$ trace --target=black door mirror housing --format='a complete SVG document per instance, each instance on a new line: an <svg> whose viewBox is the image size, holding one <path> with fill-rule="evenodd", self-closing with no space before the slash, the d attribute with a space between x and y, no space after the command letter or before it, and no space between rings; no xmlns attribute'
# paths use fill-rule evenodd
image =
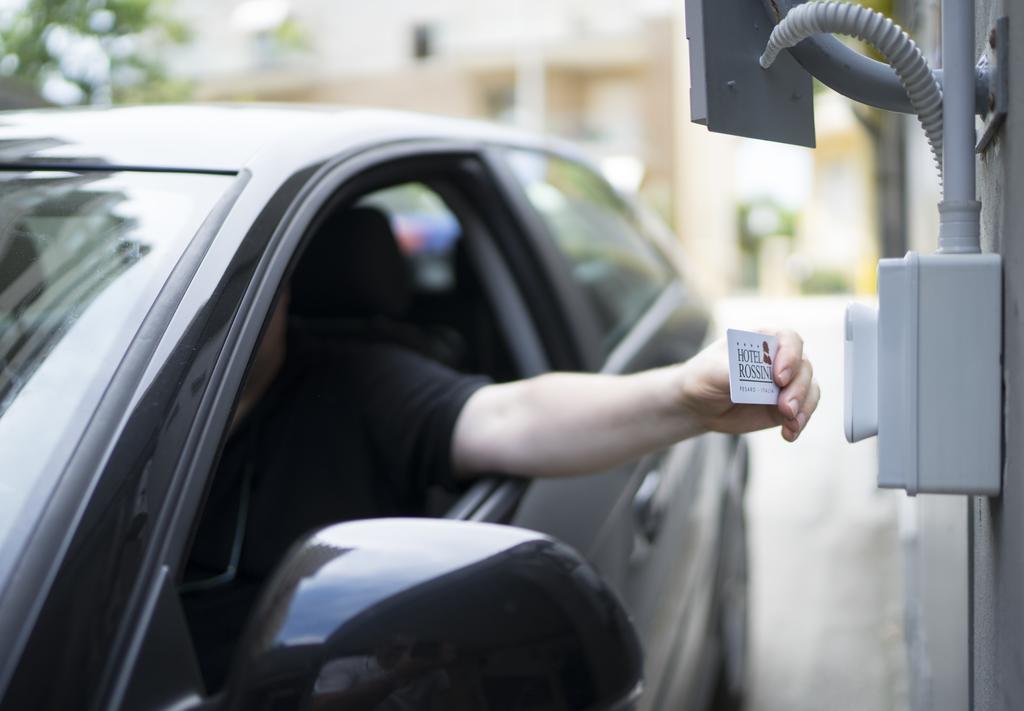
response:
<svg viewBox="0 0 1024 711"><path fill-rule="evenodd" d="M594 570L569 547L533 531L488 524L424 519L380 519L340 524L319 531L292 550L267 587L253 614L227 688L226 706L231 709L371 709L476 710L629 709L642 689L642 656L637 636L621 605Z"/></svg>

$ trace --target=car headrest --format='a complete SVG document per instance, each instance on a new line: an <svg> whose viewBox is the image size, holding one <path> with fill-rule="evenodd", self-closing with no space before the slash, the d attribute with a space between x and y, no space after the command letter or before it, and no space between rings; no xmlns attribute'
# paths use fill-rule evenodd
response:
<svg viewBox="0 0 1024 711"><path fill-rule="evenodd" d="M324 318L382 316L397 318L405 314L413 298L413 287L408 265L400 250L387 216L377 208L357 207L348 209L330 216L313 236L291 278L291 311L301 317Z"/></svg>

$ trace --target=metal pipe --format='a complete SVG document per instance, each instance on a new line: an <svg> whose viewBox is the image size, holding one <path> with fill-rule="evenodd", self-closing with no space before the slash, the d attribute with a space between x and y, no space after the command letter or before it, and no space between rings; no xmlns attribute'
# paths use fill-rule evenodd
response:
<svg viewBox="0 0 1024 711"><path fill-rule="evenodd" d="M761 67L768 68L782 50L794 46L807 38L825 33L849 34L873 45L891 64L913 107L928 138L938 170L942 172L943 140L943 102L942 93L926 60L909 35L890 19L869 8L850 3L828 2L800 4L792 9L773 30L760 60Z"/></svg>
<svg viewBox="0 0 1024 711"><path fill-rule="evenodd" d="M902 85L890 66L867 57L848 47L835 37L828 35L820 35L805 39L788 51L805 70L828 87L857 102L885 110L902 113L915 113ZM776 24L795 6L802 4L805 0L761 0L766 12L771 21ZM975 113L983 113L987 110L988 90L988 80L983 71L975 70ZM942 70L932 72L941 87L943 81Z"/></svg>
<svg viewBox="0 0 1024 711"><path fill-rule="evenodd" d="M975 71L974 31L975 21L973 0L941 0L942 22L942 63L944 70L943 122L943 199L940 205L939 253L980 253L980 204L976 199L975 175L974 81Z"/></svg>

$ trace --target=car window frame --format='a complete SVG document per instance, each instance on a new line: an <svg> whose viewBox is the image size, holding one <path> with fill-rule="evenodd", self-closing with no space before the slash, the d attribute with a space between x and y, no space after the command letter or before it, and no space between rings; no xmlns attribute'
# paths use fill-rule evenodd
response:
<svg viewBox="0 0 1024 711"><path fill-rule="evenodd" d="M529 258L513 265L513 271L524 292L532 291L531 283L544 282L553 297L547 307L558 313L560 324L553 326L547 324L543 334L550 351L552 344L562 342L561 348L574 354L571 362L556 363L558 369L595 372L601 367L601 330L595 309L580 286L573 279L569 263L557 248L553 236L540 215L532 206L522 185L505 156L508 150L530 150L541 154L567 158L564 154L544 147L509 144L494 144L486 150L487 165L493 173L504 200L512 208L514 224Z"/></svg>
<svg viewBox="0 0 1024 711"><path fill-rule="evenodd" d="M217 172L234 178L204 220L167 278L156 300L126 350L102 397L91 414L91 421L76 442L53 490L34 524L29 546L20 551L7 580L18 579L18 586L7 586L1 591L0 637L13 641L0 652L0 699L6 691L19 667L25 647L35 633L39 617L64 565L64 555L81 537L79 522L87 518L93 506L90 496L107 476L106 466L116 433L124 424L124 414L156 347L158 336L174 314L181 294L185 292L224 222L249 180L249 171ZM102 173L118 170L120 166L102 166ZM49 168L27 165L35 171ZM76 170L101 170L77 166ZM211 171L172 171L182 173Z"/></svg>
<svg viewBox="0 0 1024 711"><path fill-rule="evenodd" d="M607 331L601 324L595 305L583 286L573 275L570 260L558 247L556 238L541 214L532 204L508 157L509 152L530 152L542 157L564 161L591 174L599 180L638 224L647 226L647 220L631 197L620 192L606 180L596 166L580 155L550 147L506 145L493 152L494 170L502 176L502 185L516 205L524 225L529 229L537 250L542 257L541 264L551 279L562 286L561 291L576 324L574 335L585 352L586 370L604 372L610 359L663 297L666 291L682 279L678 266L655 237L643 229L637 229L637 235L657 262L664 268L668 278L665 284L655 291L645 306L630 323L624 325L613 344L606 344Z"/></svg>
<svg viewBox="0 0 1024 711"><path fill-rule="evenodd" d="M465 176L466 180L460 185L440 186L439 193L465 227L476 234L476 239L468 243L470 258L478 270L487 276L481 281L490 301L491 309L504 332L521 379L552 371L551 354L545 349L541 333L544 324L538 322L535 310L531 311L528 296L515 278L509 259L509 248L523 247L521 237L512 227L494 177ZM443 516L447 519L497 523L507 523L531 482L520 477L504 477L499 474L479 478L459 497ZM486 171L485 153L481 151L479 169Z"/></svg>
<svg viewBox="0 0 1024 711"><path fill-rule="evenodd" d="M466 241L467 254L477 274L492 312L499 324L520 378L530 377L550 371L552 367L548 355L545 351L525 297L515 281L511 270L499 248L497 236L500 222L495 215L488 215L492 210L498 212L500 208L489 190L480 190L479 176L462 174L457 181L448 176L430 184L461 223L467 236L474 235ZM483 169L483 163L478 163L476 167Z"/></svg>
<svg viewBox="0 0 1024 711"><path fill-rule="evenodd" d="M189 385L180 388L200 392L193 398L195 416L188 428L179 435L181 447L173 467L167 505L160 512L135 593L123 616L122 634L112 649L111 660L100 683L98 708L119 708L141 672L136 665L145 665L144 650L153 648L150 637L155 632L180 647L184 638L191 654L191 645L177 593L177 576L167 557L168 549L176 540L176 524L182 507L194 502L194 470L188 465L199 452L200 436L219 413L209 407L219 389L232 374L224 368L224 358L233 324L247 293L246 274L255 275L265 246L270 244L321 165L317 163L304 168L285 178L251 218L250 225L236 245L226 270L213 269L214 277L204 273L212 256L207 254L180 302L179 309L189 322L189 330L203 322L225 320L224 333L203 338L200 354L184 378ZM179 674L177 681L194 685L182 689L183 695L193 694L201 685L195 660L178 659L181 666L196 666L195 679ZM203 292L207 298L198 312L185 305L188 296L195 291ZM175 348L188 348L189 337L186 333ZM148 388L150 381L143 380L143 387ZM153 672L142 668L142 675Z"/></svg>
<svg viewBox="0 0 1024 711"><path fill-rule="evenodd" d="M239 171L243 180L222 214L212 217L202 251L182 263L184 269L152 312L159 316L136 336L148 356L107 391L117 398L111 409L99 409L90 430L96 440L70 464L90 477L87 493L75 492L73 502L85 508L81 530L66 516L54 519L54 526L76 547L87 547L83 536L96 532L95 526L118 513L111 496L111 487L149 489L149 463L158 461L155 454L145 467L126 466L113 457L127 441L127 451L142 450L150 437L161 454L156 469L167 484L165 496L146 518L140 564L130 577L131 593L117 612L118 632L103 640L106 658L102 667L93 674L87 688L95 707L114 707L125 689L127 672L136 661L142 631L166 619L167 608L152 606L162 581L168 580L162 556L166 549L168 525L179 505L183 479L181 463L189 454L201 415L175 418L178 412L195 413L206 401L211 373L223 346L224 326L235 312L245 274L250 273L261 250L318 163L283 178L255 180L248 170ZM30 640L54 641L38 629L45 620L33 620L25 625ZM59 581L72 562L53 560L51 580ZM49 603L55 589L30 588L40 606ZM222 236L225 226L233 227L237 236ZM140 406L155 391L150 406ZM69 621L82 627L82 616ZM249 188L251 182L262 183L261 189ZM21 650L12 664L21 664Z"/></svg>

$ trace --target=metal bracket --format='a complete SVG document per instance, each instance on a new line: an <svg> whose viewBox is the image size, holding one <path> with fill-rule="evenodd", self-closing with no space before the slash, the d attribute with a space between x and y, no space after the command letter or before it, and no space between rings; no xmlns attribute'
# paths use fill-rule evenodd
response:
<svg viewBox="0 0 1024 711"><path fill-rule="evenodd" d="M758 61L772 31L772 24L765 15L759 0L685 0L686 30L689 44L691 91L691 122L705 125L709 131L809 147L815 146L812 80L810 75L785 52L769 70L762 69Z"/></svg>
<svg viewBox="0 0 1024 711"><path fill-rule="evenodd" d="M981 134L976 146L976 152L981 153L986 150L1005 120L1009 105L1009 22L1008 17L1000 17L995 23L989 34L988 47L978 63L978 71L988 77L988 101L981 116L983 123Z"/></svg>

